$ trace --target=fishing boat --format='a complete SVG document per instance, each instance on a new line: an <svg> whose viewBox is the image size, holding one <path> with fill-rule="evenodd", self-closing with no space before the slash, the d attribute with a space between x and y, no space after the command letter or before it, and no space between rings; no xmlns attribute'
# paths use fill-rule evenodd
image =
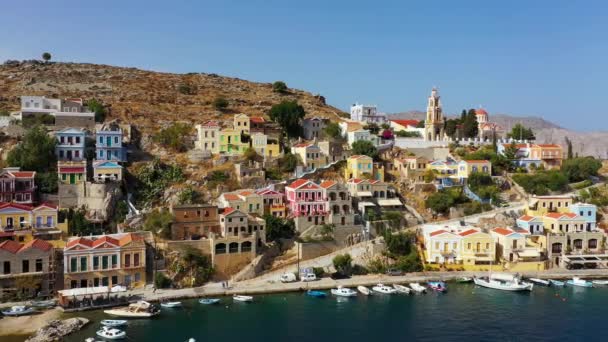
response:
<svg viewBox="0 0 608 342"><path fill-rule="evenodd" d="M100 337L107 339L113 340L118 339L124 339L126 336L126 332L123 331L118 329L107 327L103 327L95 333Z"/></svg>
<svg viewBox="0 0 608 342"><path fill-rule="evenodd" d="M428 282L429 287L435 291L438 292L447 292L447 285L442 281L438 281L434 282Z"/></svg>
<svg viewBox="0 0 608 342"><path fill-rule="evenodd" d="M335 289L331 289L331 293L336 296L343 297L355 297L357 296L357 292L349 288L345 288L341 286L337 286L339 287Z"/></svg>
<svg viewBox="0 0 608 342"><path fill-rule="evenodd" d="M550 281L538 278L529 278L529 281L534 283L537 284L544 286L550 286L551 282Z"/></svg>
<svg viewBox="0 0 608 342"><path fill-rule="evenodd" d="M566 284L571 286L586 287L593 287L593 283L589 281L587 281L578 277L573 277L573 279L566 282Z"/></svg>
<svg viewBox="0 0 608 342"><path fill-rule="evenodd" d="M410 283L409 285L412 290L417 293L426 293L426 287L423 286L418 283Z"/></svg>
<svg viewBox="0 0 608 342"><path fill-rule="evenodd" d="M128 321L126 320L103 320L99 323L101 323L101 325L109 327L116 327L126 325Z"/></svg>
<svg viewBox="0 0 608 342"><path fill-rule="evenodd" d="M306 294L309 296L317 298L325 298L327 295L327 293L323 291L312 290L308 290Z"/></svg>
<svg viewBox="0 0 608 342"><path fill-rule="evenodd" d="M199 303L202 304L208 305L217 304L220 302L220 299L216 298L204 298L199 300Z"/></svg>
<svg viewBox="0 0 608 342"><path fill-rule="evenodd" d="M372 293L367 287L363 286L359 286L358 285L357 290L364 295L368 296L372 294Z"/></svg>
<svg viewBox="0 0 608 342"><path fill-rule="evenodd" d="M534 284L522 281L520 275L502 274L491 274L486 278L474 278L474 283L479 286L500 290L507 291L532 291Z"/></svg>
<svg viewBox="0 0 608 342"><path fill-rule="evenodd" d="M120 317L135 318L149 318L157 315L161 312L158 308L148 302L142 300L135 303L133 303L128 306L114 309L104 310L104 313L114 316Z"/></svg>
<svg viewBox="0 0 608 342"><path fill-rule="evenodd" d="M592 284L595 286L608 286L608 280L594 280L593 279Z"/></svg>
<svg viewBox="0 0 608 342"><path fill-rule="evenodd" d="M253 297L252 296L238 295L234 295L233 298L234 301L241 302L251 302L253 301Z"/></svg>
<svg viewBox="0 0 608 342"><path fill-rule="evenodd" d="M566 284L562 281L561 281L550 279L549 282L550 282L552 286L558 287L562 287Z"/></svg>
<svg viewBox="0 0 608 342"><path fill-rule="evenodd" d="M56 306L57 301L55 299L52 299L48 300L36 300L32 301L30 305L33 307L40 308L50 308Z"/></svg>
<svg viewBox="0 0 608 342"><path fill-rule="evenodd" d="M372 287L372 289L375 293L376 292L384 294L393 294L397 292L395 289L389 286L387 286L383 284L377 284L376 286Z"/></svg>
<svg viewBox="0 0 608 342"><path fill-rule="evenodd" d="M459 277L461 278L457 278L456 281L458 283L468 283L473 282L473 278L467 277Z"/></svg>
<svg viewBox="0 0 608 342"><path fill-rule="evenodd" d="M400 293L407 294L409 294L411 291L411 289L406 286L398 284L394 284L393 286L396 291Z"/></svg>
<svg viewBox="0 0 608 342"><path fill-rule="evenodd" d="M183 304L179 301L174 301L176 302L164 302L159 305L164 308L175 308L183 306L181 305Z"/></svg>
<svg viewBox="0 0 608 342"><path fill-rule="evenodd" d="M35 310L31 308L29 308L25 306L12 306L9 310L5 310L1 313L6 316L11 316L15 317L19 316L23 316L31 314L35 312Z"/></svg>

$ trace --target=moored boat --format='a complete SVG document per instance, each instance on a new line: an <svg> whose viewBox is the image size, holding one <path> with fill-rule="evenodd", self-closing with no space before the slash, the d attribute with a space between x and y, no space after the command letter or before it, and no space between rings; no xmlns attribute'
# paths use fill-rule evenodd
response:
<svg viewBox="0 0 608 342"><path fill-rule="evenodd" d="M113 309L104 310L104 313L114 316L120 317L135 318L149 318L157 315L161 312L158 308L148 302L142 300L135 303L133 303L126 307L122 307Z"/></svg>
<svg viewBox="0 0 608 342"><path fill-rule="evenodd" d="M126 320L102 320L100 323L101 325L109 327L116 327L126 325L128 321Z"/></svg>
<svg viewBox="0 0 608 342"><path fill-rule="evenodd" d="M412 290L417 293L426 293L426 287L423 286L418 283L410 283L409 285Z"/></svg>
<svg viewBox="0 0 608 342"><path fill-rule="evenodd" d="M97 331L96 334L101 337L107 339L113 340L118 339L124 339L126 336L126 332L125 332L121 330L104 326L102 329Z"/></svg>
<svg viewBox="0 0 608 342"><path fill-rule="evenodd" d="M445 282L439 281L435 281L437 282L428 282L429 287L435 291L440 292L447 292L447 286Z"/></svg>
<svg viewBox="0 0 608 342"><path fill-rule="evenodd" d="M160 304L162 306L160 307L169 308L175 308L183 306L181 305L183 304L179 301L175 301L173 302L164 302Z"/></svg>
<svg viewBox="0 0 608 342"><path fill-rule="evenodd" d="M13 306L8 310L4 310L3 309L2 314L6 316L11 316L15 317L19 316L23 316L31 314L35 312L35 310L31 308L29 308L25 306Z"/></svg>
<svg viewBox="0 0 608 342"><path fill-rule="evenodd" d="M467 277L459 277L461 278L457 278L456 281L458 283L468 283L473 282L473 278Z"/></svg>
<svg viewBox="0 0 608 342"><path fill-rule="evenodd" d="M31 306L33 307L40 308L50 308L56 306L57 301L55 299L52 299L48 300L35 300L31 302Z"/></svg>
<svg viewBox="0 0 608 342"><path fill-rule="evenodd" d="M573 277L573 279L571 280L566 281L566 284L571 286L586 287L593 287L593 283L589 281L587 281L578 277Z"/></svg>
<svg viewBox="0 0 608 342"><path fill-rule="evenodd" d="M338 288L332 289L331 288L331 293L336 296L343 297L355 297L357 296L357 292L349 288L345 288L341 286L338 286Z"/></svg>
<svg viewBox="0 0 608 342"><path fill-rule="evenodd" d="M384 294L392 294L396 293L396 290L393 288L389 286L387 286L383 284L377 284L376 286L372 287L372 289L375 293L376 292Z"/></svg>
<svg viewBox="0 0 608 342"><path fill-rule="evenodd" d="M476 285L488 288L506 291L532 291L534 285L535 284L521 281L521 277L517 275L505 274L491 274L486 278L474 278L474 282Z"/></svg>
<svg viewBox="0 0 608 342"><path fill-rule="evenodd" d="M551 282L550 281L538 278L529 278L528 280L533 283L545 286L550 286Z"/></svg>
<svg viewBox="0 0 608 342"><path fill-rule="evenodd" d="M252 296L240 295L234 295L233 298L234 301L241 302L251 302L253 301L253 297Z"/></svg>
<svg viewBox="0 0 608 342"><path fill-rule="evenodd" d="M366 287L361 285L357 287L357 290L364 295L368 296L372 294L372 292Z"/></svg>
<svg viewBox="0 0 608 342"><path fill-rule="evenodd" d="M327 296L327 293L323 291L312 290L308 290L307 293L307 295L312 297L319 298L323 298Z"/></svg>
<svg viewBox="0 0 608 342"><path fill-rule="evenodd" d="M218 304L220 301L220 299L216 298L203 298L198 301L200 302L198 303L207 305Z"/></svg>
<svg viewBox="0 0 608 342"><path fill-rule="evenodd" d="M550 279L549 282L550 282L552 286L558 287L562 287L566 285L565 284L563 281L561 281Z"/></svg>
<svg viewBox="0 0 608 342"><path fill-rule="evenodd" d="M608 280L593 280L592 283L593 285L598 286L608 286Z"/></svg>
<svg viewBox="0 0 608 342"><path fill-rule="evenodd" d="M397 292L405 294L409 294L411 291L411 289L406 286L398 284L393 284L393 286Z"/></svg>

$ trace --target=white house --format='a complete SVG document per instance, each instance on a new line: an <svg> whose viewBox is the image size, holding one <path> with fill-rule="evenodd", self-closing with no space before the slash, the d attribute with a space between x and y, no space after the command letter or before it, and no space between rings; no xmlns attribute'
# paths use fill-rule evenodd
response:
<svg viewBox="0 0 608 342"><path fill-rule="evenodd" d="M349 145L352 145L354 142L362 140L366 140L372 142L374 146L378 146L380 143L380 139L377 135L371 134L369 130L361 129L358 130L347 132L347 140Z"/></svg>
<svg viewBox="0 0 608 342"><path fill-rule="evenodd" d="M351 106L350 112L350 116L351 120L368 123L375 123L379 125L384 123L387 121L386 114L377 112L377 106L357 104Z"/></svg>

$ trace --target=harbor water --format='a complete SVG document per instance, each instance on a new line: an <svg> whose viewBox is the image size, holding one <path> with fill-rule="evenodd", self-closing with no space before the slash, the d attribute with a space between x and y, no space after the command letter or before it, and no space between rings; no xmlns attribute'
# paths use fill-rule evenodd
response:
<svg viewBox="0 0 608 342"><path fill-rule="evenodd" d="M145 320L131 320L126 329L127 341L178 342L194 338L198 341L338 341L466 341L587 341L604 340L608 333L605 317L608 313L608 288L557 288L536 286L531 293L512 293L477 287L472 284L449 284L449 291L444 294L430 292L425 295L374 295L369 297L359 296L353 299L337 298L330 295L322 299L307 296L303 293L293 293L256 296L254 303L234 303L231 298L223 298L220 305L203 305L194 300L184 300L182 308L164 309L157 318ZM93 323L65 340L69 342L81 342L95 335L100 320L110 318L101 311L82 312L77 315L92 319Z"/></svg>

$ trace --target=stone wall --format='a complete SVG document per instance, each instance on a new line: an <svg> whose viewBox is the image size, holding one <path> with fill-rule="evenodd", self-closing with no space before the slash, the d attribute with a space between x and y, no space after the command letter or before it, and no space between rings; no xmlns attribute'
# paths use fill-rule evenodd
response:
<svg viewBox="0 0 608 342"><path fill-rule="evenodd" d="M300 261L312 259L335 252L341 248L339 244L334 241L321 241L319 242L315 242L305 243L297 242L295 243L298 253Z"/></svg>
<svg viewBox="0 0 608 342"><path fill-rule="evenodd" d="M79 208L84 207L87 213L87 217L91 219L104 221L112 216L116 200L122 195L120 188L120 183L96 183L87 182L79 184L59 184L58 195L59 193L59 204L61 208Z"/></svg>

